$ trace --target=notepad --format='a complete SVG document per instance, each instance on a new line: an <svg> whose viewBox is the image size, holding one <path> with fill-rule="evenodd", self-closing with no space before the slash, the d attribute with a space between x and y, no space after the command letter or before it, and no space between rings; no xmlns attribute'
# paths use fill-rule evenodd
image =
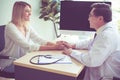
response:
<svg viewBox="0 0 120 80"><path fill-rule="evenodd" d="M72 62L70 57L66 55L62 54L57 54L59 55L51 55L47 57L39 57L39 63L53 63L54 61L56 65L57 64L71 64ZM57 62L55 62L55 61L56 61Z"/></svg>
<svg viewBox="0 0 120 80"><path fill-rule="evenodd" d="M70 57L66 55L60 55L58 56L62 56L65 57L61 60L55 63L65 64L63 63L67 64L71 64L72 62Z"/></svg>

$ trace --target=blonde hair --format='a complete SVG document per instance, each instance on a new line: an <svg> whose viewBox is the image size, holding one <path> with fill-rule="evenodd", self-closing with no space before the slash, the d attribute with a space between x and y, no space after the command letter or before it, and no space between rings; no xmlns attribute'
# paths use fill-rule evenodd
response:
<svg viewBox="0 0 120 80"><path fill-rule="evenodd" d="M27 3L22 1L18 1L17 3L16 1L13 7L12 18L11 23L12 21L15 25L19 25L23 24L22 19L23 12L25 7L28 6L31 8L31 5Z"/></svg>

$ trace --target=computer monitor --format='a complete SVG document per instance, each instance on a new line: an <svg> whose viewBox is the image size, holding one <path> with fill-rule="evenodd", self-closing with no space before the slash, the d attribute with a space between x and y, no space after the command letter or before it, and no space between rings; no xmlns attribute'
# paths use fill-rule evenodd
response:
<svg viewBox="0 0 120 80"><path fill-rule="evenodd" d="M90 5L91 7L91 4L98 2L103 2L101 1L61 1L60 17L60 30L73 30L77 31L75 30L80 31L96 31L93 29L91 29L89 24L88 17L91 9ZM111 2L104 2L110 4L111 6Z"/></svg>

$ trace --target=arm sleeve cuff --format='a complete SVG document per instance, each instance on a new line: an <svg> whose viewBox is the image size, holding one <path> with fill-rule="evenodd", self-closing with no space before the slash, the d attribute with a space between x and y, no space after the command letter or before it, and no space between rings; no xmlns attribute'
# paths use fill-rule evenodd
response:
<svg viewBox="0 0 120 80"><path fill-rule="evenodd" d="M82 54L80 51L72 50L72 53L69 55L78 61L81 62L81 58Z"/></svg>

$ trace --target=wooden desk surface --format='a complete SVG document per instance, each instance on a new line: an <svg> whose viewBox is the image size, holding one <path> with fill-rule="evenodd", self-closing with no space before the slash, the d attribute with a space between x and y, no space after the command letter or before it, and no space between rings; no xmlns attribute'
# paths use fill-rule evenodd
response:
<svg viewBox="0 0 120 80"><path fill-rule="evenodd" d="M30 63L29 61L33 56L41 54L53 54L51 55L56 54L62 54L62 51L37 51L39 52L35 52L29 53L24 56L20 58L15 61L14 62L15 65L29 68L40 70L51 72L60 74L74 77L77 77L82 70L83 70L84 66L84 65L80 63L73 59L72 58L72 63L70 64L56 64L42 65L35 65Z"/></svg>

